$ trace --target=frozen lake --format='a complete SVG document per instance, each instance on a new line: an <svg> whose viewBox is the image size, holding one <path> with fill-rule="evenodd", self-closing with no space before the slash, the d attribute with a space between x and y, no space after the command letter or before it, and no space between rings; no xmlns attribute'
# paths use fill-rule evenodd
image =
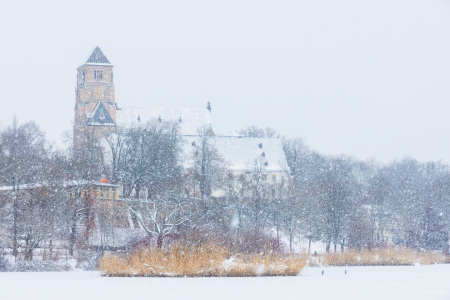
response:
<svg viewBox="0 0 450 300"><path fill-rule="evenodd" d="M444 265L397 267L348 267L306 268L299 277L225 278L115 278L101 277L99 272L0 273L0 299L44 299L48 300L91 299L227 299L235 300L240 299L328 299L339 300L362 299L367 300L404 299L413 300L436 299L450 300L450 264Z"/></svg>

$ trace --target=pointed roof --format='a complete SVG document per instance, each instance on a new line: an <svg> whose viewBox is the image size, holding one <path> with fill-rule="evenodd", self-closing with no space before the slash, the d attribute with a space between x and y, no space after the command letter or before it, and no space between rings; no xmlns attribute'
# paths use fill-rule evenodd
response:
<svg viewBox="0 0 450 300"><path fill-rule="evenodd" d="M102 102L99 102L94 109L92 113L88 115L88 119L87 124L89 126L114 126L116 125L114 121L106 109Z"/></svg>
<svg viewBox="0 0 450 300"><path fill-rule="evenodd" d="M111 64L104 54L103 53L98 46L97 46L91 55L86 62L86 64L106 64L110 65Z"/></svg>

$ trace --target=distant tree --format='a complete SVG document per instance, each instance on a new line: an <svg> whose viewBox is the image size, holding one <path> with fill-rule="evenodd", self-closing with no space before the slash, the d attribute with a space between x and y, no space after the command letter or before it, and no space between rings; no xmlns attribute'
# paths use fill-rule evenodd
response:
<svg viewBox="0 0 450 300"><path fill-rule="evenodd" d="M433 182L433 193L435 201L434 205L434 209L437 215L435 228L437 228L439 233L435 235L440 242L436 243L438 246L442 241L443 247L441 248L444 252L449 253L449 241L445 244L445 240L449 240L450 236L450 221L448 216L450 216L450 173L447 169L446 172L441 173Z"/></svg>
<svg viewBox="0 0 450 300"><path fill-rule="evenodd" d="M281 222L280 214L281 199L280 193L287 193L287 189L285 181L279 184L273 183L267 179L268 175L267 167L262 159L258 158L254 162L244 173L235 178L234 189L228 183L228 192L230 196L234 194L235 202L231 207L235 210L234 215L238 217L236 224L240 230L244 229L249 230L257 234L262 233L271 225L280 226Z"/></svg>
<svg viewBox="0 0 450 300"><path fill-rule="evenodd" d="M284 139L283 144L284 152L286 157L292 178L292 195L295 206L289 206L295 216L296 221L292 225L298 223L300 232L308 238L309 245L308 249L310 250L313 239L318 239L323 232L325 221L325 209L320 205L323 204L319 200L322 195L322 186L320 182L325 171L328 170L328 163L326 158L308 148L301 139Z"/></svg>
<svg viewBox="0 0 450 300"><path fill-rule="evenodd" d="M385 171L380 168L369 181L367 186L368 198L368 204L370 208L370 214L369 216L372 221L372 224L374 236L374 242L379 244L384 242L385 234L392 222L394 213L390 196L393 195L393 186L391 181L392 179Z"/></svg>
<svg viewBox="0 0 450 300"><path fill-rule="evenodd" d="M257 126L248 126L247 128L239 131L239 134L246 137L266 138L280 137L280 135L272 128L268 127L264 129L256 127Z"/></svg>
<svg viewBox="0 0 450 300"><path fill-rule="evenodd" d="M448 220L444 216L444 214L434 207L430 205L426 205L424 211L422 221L423 238L421 240L421 246L426 249L433 250L439 250L447 252L448 251L449 235L448 231L446 227Z"/></svg>
<svg viewBox="0 0 450 300"><path fill-rule="evenodd" d="M217 150L213 145L213 141L214 137L209 136L209 131L206 127L199 129L199 136L198 141L192 143L192 149L190 153L190 163L187 169L187 180L189 183L191 195L198 196L194 194L198 191L201 197L205 196L210 197L213 190L217 190L223 188L223 181L227 171L227 164Z"/></svg>
<svg viewBox="0 0 450 300"><path fill-rule="evenodd" d="M73 143L70 149L71 166L74 170L70 170L71 178L77 180L84 180L92 182L100 179L103 174L105 174L105 159L101 136L101 128L97 128L96 126L90 126L92 127L77 132L74 140L72 140Z"/></svg>
<svg viewBox="0 0 450 300"><path fill-rule="evenodd" d="M303 181L311 173L312 156L312 151L304 144L303 140L299 139L285 139L283 142L283 147L285 156L289 166L291 173L295 181Z"/></svg>
<svg viewBox="0 0 450 300"><path fill-rule="evenodd" d="M66 157L62 154L55 151L48 151L48 158L44 169L40 176L41 186L30 191L30 197L22 201L23 209L20 209L23 219L22 223L23 235L25 242L25 259L31 260L33 257L33 250L38 247L43 247L47 243L50 259L52 258L54 241L57 240L62 241L66 236L68 227L66 226L68 217L67 212L68 201L69 195L65 186Z"/></svg>
<svg viewBox="0 0 450 300"><path fill-rule="evenodd" d="M107 142L109 149L106 156L110 158L111 165L109 167L112 173L113 183L120 183L124 186L123 197L130 200L125 207L131 212L132 217L148 235L155 238L157 247L162 247L165 239L175 233L179 233L182 228L195 223L204 211L202 200L193 198L191 194L186 192L187 188L186 179L187 175L183 172L181 156L181 137L178 132L177 124L155 120L142 126L129 128L118 128L117 134L110 137ZM210 177L213 173L211 153L210 148L205 145L199 150L202 154L199 162L200 172L196 173L199 177L204 194L210 193L214 178Z"/></svg>
<svg viewBox="0 0 450 300"><path fill-rule="evenodd" d="M436 249L435 245L444 252L447 247L443 246L449 231L447 218L439 218L446 214L449 200L446 192L450 190L449 167L439 163L421 163L413 159L406 158L400 161L393 162L379 169L369 182L368 192L371 209L371 216L374 221L376 233L375 237L377 242L384 242L386 230L394 235L394 243L414 248Z"/></svg>
<svg viewBox="0 0 450 300"><path fill-rule="evenodd" d="M338 158L331 158L328 163L328 170L325 170L323 175L318 182L320 187L320 195L319 199L321 207L324 210L323 229L328 241L328 245L332 240L334 243L334 251L337 251L337 243L341 244L341 250L344 250L345 241L348 236L349 225L351 222L355 208L353 195L354 189L354 184L355 180L352 173L351 162L346 158L340 157Z"/></svg>
<svg viewBox="0 0 450 300"><path fill-rule="evenodd" d="M182 176L172 177L159 181L157 186L153 187L152 197L146 201L140 201L132 202L127 206L140 225L148 235L156 239L156 244L158 248L162 248L165 239L176 233L180 233L180 229L187 226L198 224L204 216L201 209L202 201L198 199L189 198L184 194L183 185L183 179Z"/></svg>
<svg viewBox="0 0 450 300"><path fill-rule="evenodd" d="M13 242L13 255L17 258L18 250L18 240L21 234L20 229L21 219L20 202L25 197L22 191L25 185L37 184L41 178L39 176L43 171L45 167L47 159L47 152L45 138L44 134L34 122L30 122L21 124L15 118L12 124L0 132L0 149L2 150L0 154L0 184L4 186L11 186L11 192L4 195L11 200L12 204L10 215L11 219L11 225L8 225Z"/></svg>
<svg viewBox="0 0 450 300"><path fill-rule="evenodd" d="M152 185L169 177L176 176L181 172L180 158L181 146L181 140L176 123L160 122L155 120L142 126L129 128L119 128L118 133L112 136L108 140L109 152L110 160L108 168L112 174L112 182L123 184L123 196L126 198L134 195L138 198L142 188Z"/></svg>
<svg viewBox="0 0 450 300"><path fill-rule="evenodd" d="M368 247L372 247L374 240L374 234L373 230L374 230L373 224L371 220L369 211L363 207L360 207L355 213L355 215L352 219L350 224L348 240L348 246L360 250Z"/></svg>
<svg viewBox="0 0 450 300"><path fill-rule="evenodd" d="M228 172L224 180L224 189L225 193L224 200L221 204L225 207L225 209L229 214L229 219L230 229L234 231L239 235L242 230L245 229L245 215L247 199L247 192L249 188L250 182L246 177L249 175L242 174L238 175Z"/></svg>
<svg viewBox="0 0 450 300"><path fill-rule="evenodd" d="M286 230L289 236L289 248L292 253L294 251L293 247L294 237L302 227L303 224L302 219L303 216L301 199L298 195L291 191L286 190L279 198L277 204L282 222L282 228Z"/></svg>
<svg viewBox="0 0 450 300"><path fill-rule="evenodd" d="M128 150L129 139L131 139L130 134L134 133L133 131L129 132L129 128L118 126L116 129L116 133L109 135L106 139L105 164L106 173L109 174L109 179L115 183L119 182L124 174L124 168L126 164L125 157L129 154Z"/></svg>

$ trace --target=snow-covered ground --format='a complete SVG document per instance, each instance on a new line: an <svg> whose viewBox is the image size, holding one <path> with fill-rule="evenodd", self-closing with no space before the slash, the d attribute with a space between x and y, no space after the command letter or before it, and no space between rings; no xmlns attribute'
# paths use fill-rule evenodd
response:
<svg viewBox="0 0 450 300"><path fill-rule="evenodd" d="M384 299L409 300L419 299L450 300L450 265L441 265L400 267L346 267L308 268L303 271L302 275L295 277L212 278L115 278L101 277L99 272L0 273L0 299L61 299L65 300L76 299L124 299L232 299L318 299L349 300L353 299L376 300Z"/></svg>

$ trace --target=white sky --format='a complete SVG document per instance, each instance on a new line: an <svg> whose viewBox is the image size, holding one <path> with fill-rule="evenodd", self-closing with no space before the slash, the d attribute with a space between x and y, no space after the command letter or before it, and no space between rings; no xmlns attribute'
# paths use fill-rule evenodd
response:
<svg viewBox="0 0 450 300"><path fill-rule="evenodd" d="M76 70L98 45L115 67L116 102L123 106L182 107L203 108L211 100L215 132L233 131L252 125L263 127L270 126L288 137L302 137L310 147L324 154L349 154L362 159L373 158L385 162L408 155L421 160L443 160L450 163L450 2L442 0L304 1L243 1L168 1L45 1L6 1L0 11L0 127L10 124L14 114L21 121L35 120L53 141L61 141L61 132L71 130L75 97Z"/></svg>

